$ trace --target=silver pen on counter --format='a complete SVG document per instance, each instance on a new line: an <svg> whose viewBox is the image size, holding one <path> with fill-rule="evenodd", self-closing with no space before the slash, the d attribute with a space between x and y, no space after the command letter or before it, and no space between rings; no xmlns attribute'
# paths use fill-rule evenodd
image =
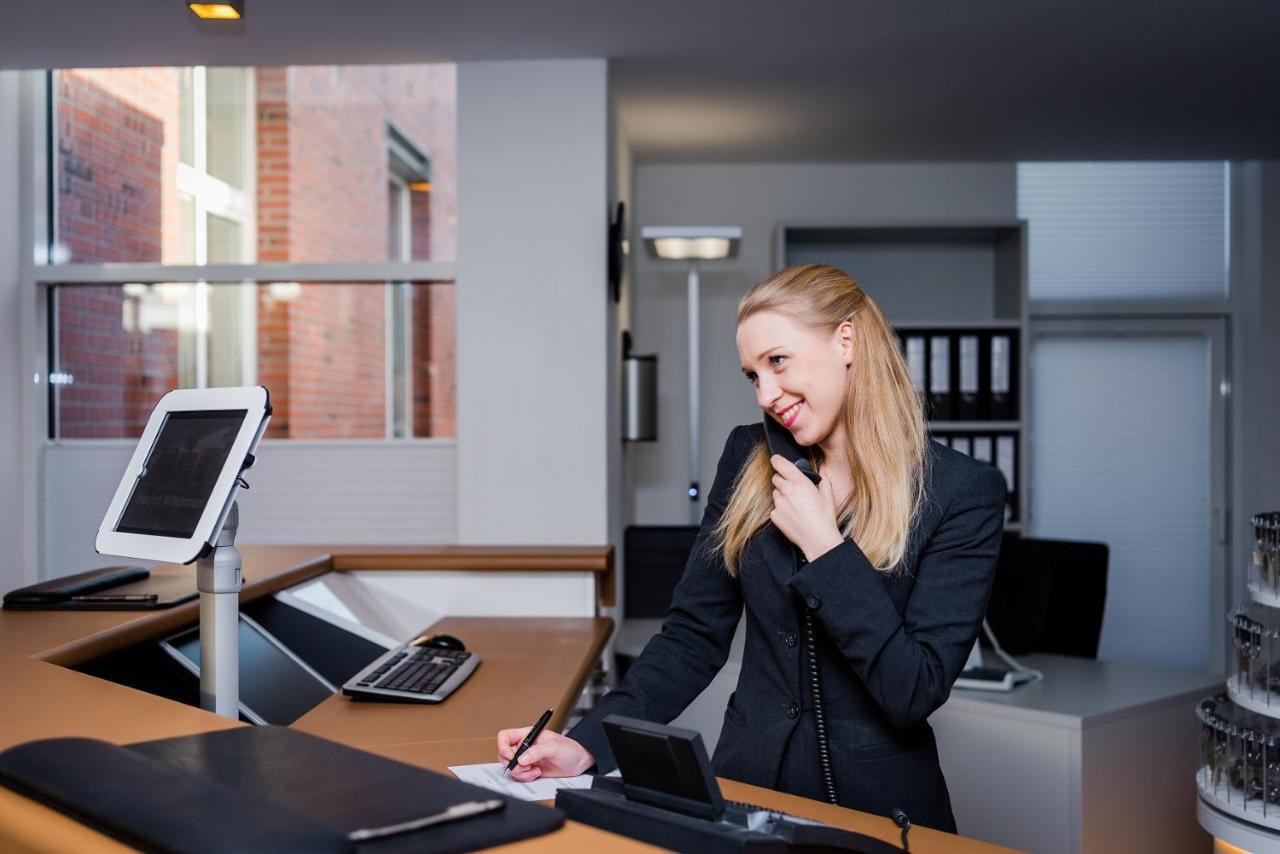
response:
<svg viewBox="0 0 1280 854"><path fill-rule="evenodd" d="M74 602L97 603L154 603L158 601L158 594L153 593L147 594L120 594L103 593L99 594L88 594L72 596L70 601Z"/></svg>
<svg viewBox="0 0 1280 854"><path fill-rule="evenodd" d="M396 824L379 827L359 829L348 833L348 841L359 842L407 833L424 828L502 809L505 805L505 800L496 799L466 802L452 806L440 813Z"/></svg>

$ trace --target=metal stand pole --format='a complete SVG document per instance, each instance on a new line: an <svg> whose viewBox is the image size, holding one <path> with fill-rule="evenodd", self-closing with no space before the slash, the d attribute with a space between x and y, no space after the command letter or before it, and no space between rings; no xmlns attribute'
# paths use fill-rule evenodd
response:
<svg viewBox="0 0 1280 854"><path fill-rule="evenodd" d="M197 560L197 588L199 592L200 641L200 686L201 708L238 720L238 637L239 593L242 586L241 556L234 544L238 523L238 505L233 502L212 554Z"/></svg>
<svg viewBox="0 0 1280 854"><path fill-rule="evenodd" d="M700 520L699 452L700 356L699 314L700 280L696 261L690 259L687 279L688 309L689 374L688 378L689 396L690 478L689 490L691 522L696 525Z"/></svg>

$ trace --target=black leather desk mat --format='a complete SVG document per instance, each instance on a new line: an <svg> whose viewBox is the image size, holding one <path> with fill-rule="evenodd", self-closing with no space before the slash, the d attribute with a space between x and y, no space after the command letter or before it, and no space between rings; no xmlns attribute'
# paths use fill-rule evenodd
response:
<svg viewBox="0 0 1280 854"><path fill-rule="evenodd" d="M551 832L562 825L565 817L555 810L506 797L503 810L394 837L352 845L344 836L355 829L397 823L432 814L461 802L503 797L496 793L432 772L282 727L242 727L224 731L139 743L124 748L88 739L53 739L21 745L0 754L0 782L65 812L135 846L152 851L356 851L383 854L469 851Z"/></svg>

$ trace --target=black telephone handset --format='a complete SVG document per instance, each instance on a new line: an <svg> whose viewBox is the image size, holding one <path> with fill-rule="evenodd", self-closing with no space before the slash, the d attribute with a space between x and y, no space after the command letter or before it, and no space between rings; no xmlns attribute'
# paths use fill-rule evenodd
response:
<svg viewBox="0 0 1280 854"><path fill-rule="evenodd" d="M821 676L817 652L817 642L812 609L804 605L803 630L807 655L808 680L815 721L819 762L825 796L830 803L838 804L837 794L832 766L822 693ZM796 440L788 429L766 413L764 420L764 427L767 445L771 454L778 454L791 461L815 486L820 483L821 477L814 468L810 456ZM798 559L799 553L793 545L793 549Z"/></svg>
<svg viewBox="0 0 1280 854"><path fill-rule="evenodd" d="M793 463L815 486L820 483L821 477L814 469L809 455L799 444L789 430L769 415L764 417L764 426L767 445L771 454L779 454Z"/></svg>

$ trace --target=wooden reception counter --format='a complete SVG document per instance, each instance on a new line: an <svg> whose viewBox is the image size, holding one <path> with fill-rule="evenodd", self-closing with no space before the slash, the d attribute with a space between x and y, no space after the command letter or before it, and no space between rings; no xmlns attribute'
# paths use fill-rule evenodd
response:
<svg viewBox="0 0 1280 854"><path fill-rule="evenodd" d="M297 729L414 765L445 772L446 766L496 760L495 733L501 728L528 724L548 705L557 709L550 727L562 729L609 638L613 621L600 617L445 617L432 628L461 637L485 662L445 703L430 706L350 702L339 694L326 700L292 724ZM208 712L78 672L72 667L143 641L156 640L199 621L195 601L162 611L0 611L0 749L35 739L70 736L90 737L123 744L244 725ZM242 546L245 583L241 602L248 602L331 571L579 571L594 574L600 604L612 604L612 550L606 547L557 548ZM7 789L0 788L0 851L126 851L125 846ZM727 798L763 804L896 842L899 833L890 820L725 780L721 781ZM654 850L638 842L570 821L556 833L503 847L514 851L549 852ZM993 852L1009 850L916 827L911 834L913 852ZM153 573L191 573L192 567L154 567Z"/></svg>

